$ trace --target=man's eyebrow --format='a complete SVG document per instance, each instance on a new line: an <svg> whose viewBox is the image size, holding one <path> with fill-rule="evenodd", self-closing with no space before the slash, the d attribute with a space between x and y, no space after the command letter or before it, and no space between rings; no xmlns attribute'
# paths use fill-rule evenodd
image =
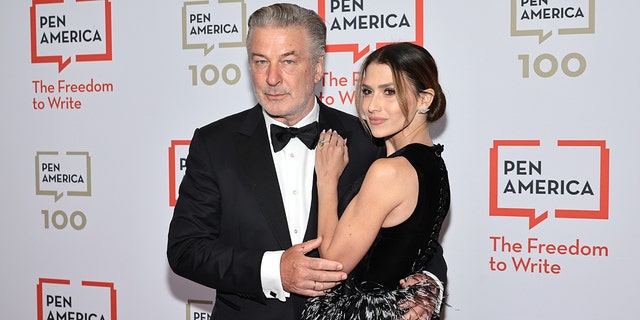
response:
<svg viewBox="0 0 640 320"><path fill-rule="evenodd" d="M298 56L298 55L295 50L294 52L293 50L281 54L280 56L279 54L279 58L283 58L289 56ZM252 54L251 52L251 57L259 57L266 58L266 55L259 53L257 53L253 52Z"/></svg>
<svg viewBox="0 0 640 320"><path fill-rule="evenodd" d="M289 56L297 56L299 55L295 52L297 51L291 50L293 51L289 51L282 54L279 56L282 58Z"/></svg>

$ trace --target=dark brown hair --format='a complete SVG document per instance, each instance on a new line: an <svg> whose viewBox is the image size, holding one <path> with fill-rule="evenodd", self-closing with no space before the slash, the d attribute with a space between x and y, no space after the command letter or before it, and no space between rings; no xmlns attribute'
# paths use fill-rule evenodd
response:
<svg viewBox="0 0 640 320"><path fill-rule="evenodd" d="M361 111L362 99L361 88L366 69L370 64L375 63L388 65L392 71L398 102L406 118L409 118L406 92L412 92L417 99L420 93L430 88L434 90L435 94L432 102L427 113L427 122L435 122L444 115L446 107L446 99L438 80L438 72L435 60L429 52L423 47L407 42L400 43L395 43L384 46L374 51L365 59L360 68L360 76L356 88L356 105L359 116L363 121Z"/></svg>

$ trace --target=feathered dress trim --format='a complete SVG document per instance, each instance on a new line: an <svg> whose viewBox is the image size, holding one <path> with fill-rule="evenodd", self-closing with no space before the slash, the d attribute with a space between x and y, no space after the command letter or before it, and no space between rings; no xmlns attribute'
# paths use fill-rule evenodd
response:
<svg viewBox="0 0 640 320"><path fill-rule="evenodd" d="M413 302L417 305L425 303L436 307L433 315L438 315L443 295L442 284L436 280L437 284L427 281L415 284L405 288L398 288L394 290L389 290L377 284L366 281L356 285L348 280L325 294L325 296L310 298L302 315L303 320L389 320L398 320L410 310L401 308L404 302Z"/></svg>

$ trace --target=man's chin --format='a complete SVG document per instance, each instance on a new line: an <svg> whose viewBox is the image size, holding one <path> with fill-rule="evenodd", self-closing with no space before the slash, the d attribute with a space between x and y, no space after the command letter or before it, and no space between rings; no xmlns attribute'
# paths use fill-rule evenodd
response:
<svg viewBox="0 0 640 320"><path fill-rule="evenodd" d="M264 111L271 117L275 119L279 119L284 117L284 116L288 114L288 111L290 111L290 108L288 109L281 106L275 105L273 103L266 105L265 104L261 104L263 108Z"/></svg>
<svg viewBox="0 0 640 320"><path fill-rule="evenodd" d="M287 104L287 102L282 100L271 100L267 99L267 100L263 99L260 103L265 111L272 116L281 116L290 112L294 107Z"/></svg>

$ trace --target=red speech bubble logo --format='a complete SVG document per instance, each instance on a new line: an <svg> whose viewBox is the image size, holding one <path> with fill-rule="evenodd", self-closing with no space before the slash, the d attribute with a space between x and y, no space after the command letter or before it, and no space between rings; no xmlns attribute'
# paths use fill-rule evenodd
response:
<svg viewBox="0 0 640 320"><path fill-rule="evenodd" d="M375 2L371 0L350 1L324 0L318 0L318 14L324 19L328 29L326 52L345 52L352 53L354 64L372 50L370 44L359 43L359 40L365 39L375 43L376 49L391 43L403 41L410 42L420 46L424 45L424 5L423 0L403 0L414 5L414 10L406 12L396 12L397 8L408 8L408 5L396 5L390 6L384 2Z"/></svg>
<svg viewBox="0 0 640 320"><path fill-rule="evenodd" d="M113 283L108 282L88 281L81 281L81 287L76 288L72 288L71 281L67 279L62 279L40 278L36 286L37 294L37 306L38 320L44 320L47 308L51 313L49 318L56 314L56 319L73 317L77 319L87 316L86 318L99 318L95 315L89 312L93 309L90 305L97 301L89 301L83 298L95 296L96 291L92 289L99 289L103 288L109 290L106 294L109 300L106 309L110 315L109 320L117 320L117 293ZM102 297L106 295L101 292L98 296ZM80 309L77 305L78 303L83 304ZM57 286L66 286L63 288L54 288ZM48 296L44 299L45 294ZM75 297L79 299L72 299Z"/></svg>
<svg viewBox="0 0 640 320"><path fill-rule="evenodd" d="M185 158L188 153L188 147L191 141L189 140L172 140L171 145L168 150L169 168L169 205L173 207L177 202L177 188L179 184L179 179L176 174L179 170L180 171L184 164L179 159ZM184 157L180 157L181 153L177 152L180 147L186 149L186 153Z"/></svg>
<svg viewBox="0 0 640 320"><path fill-rule="evenodd" d="M32 0L32 5L30 9L30 25L31 59L32 63L57 63L59 73L71 63L71 56L75 56L75 62L108 61L112 60L112 38L111 5L110 0L103 0L103 5L99 4L100 1L92 0L77 0L72 4L65 4L65 0ZM105 19L98 28L95 28L96 18L101 16Z"/></svg>
<svg viewBox="0 0 640 320"><path fill-rule="evenodd" d="M609 150L606 146L606 142L599 140L557 140L557 147L590 148L595 148L596 159L581 159L585 161L597 162L598 173L596 175L598 188L596 193L588 183L579 187L580 182L570 179L565 186L565 181L545 180L535 180L541 183L534 186L533 181L523 187L533 193L534 188L544 194L549 193L552 202L563 197L565 192L572 194L585 193L594 197L598 195L596 203L597 209L574 208L576 209L554 208L556 218L589 219L608 219L609 189ZM527 196L522 206L504 206L499 204L500 193L504 186L500 184L500 158L501 148L523 148L530 151L532 147L540 148L540 140L495 140L493 146L490 150L490 185L489 204L490 216L515 217L523 217L529 219L529 229L533 228L549 217L549 210L536 214L536 208L526 207L526 200L532 201L536 195ZM558 171L571 165L563 164L562 160L557 160ZM533 169L541 170L542 164L538 163L537 168L534 164ZM521 168L523 172L532 168ZM558 192L559 187L562 191Z"/></svg>

